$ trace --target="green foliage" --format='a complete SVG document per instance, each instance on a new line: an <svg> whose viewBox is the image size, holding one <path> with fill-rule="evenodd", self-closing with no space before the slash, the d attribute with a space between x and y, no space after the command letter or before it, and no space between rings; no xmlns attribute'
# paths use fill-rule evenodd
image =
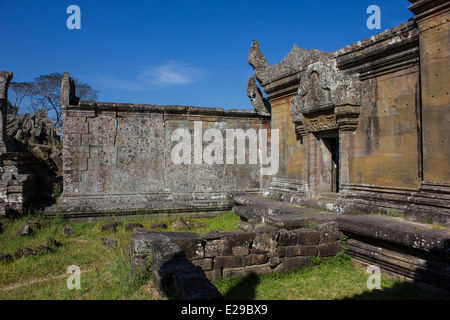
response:
<svg viewBox="0 0 450 320"><path fill-rule="evenodd" d="M241 279L237 278L225 279L214 283L226 300L314 300L375 299L436 299L436 297L425 292L419 287L413 284L381 276L381 290L368 290L367 285L368 273L354 265L346 255L342 254L330 260L323 261L319 264L301 268L287 274L283 274L274 272L268 275L260 275Z"/></svg>
<svg viewBox="0 0 450 320"><path fill-rule="evenodd" d="M333 258L333 260L340 262L347 261L351 261L351 257L346 253L344 252L340 252L336 254Z"/></svg>
<svg viewBox="0 0 450 320"><path fill-rule="evenodd" d="M7 113L10 114L18 114L18 108L19 110L18 106L13 105L8 99L7 104Z"/></svg>
<svg viewBox="0 0 450 320"><path fill-rule="evenodd" d="M63 189L62 184L58 183L56 184L55 185L53 190L53 194L52 196L55 201L57 201L61 195L63 191Z"/></svg>
<svg viewBox="0 0 450 320"><path fill-rule="evenodd" d="M312 257L311 261L312 265L318 265L322 263L322 260L319 258L321 257L315 256L313 257Z"/></svg>
<svg viewBox="0 0 450 320"><path fill-rule="evenodd" d="M12 262L2 262L0 269L0 289L0 300L11 299L25 300L34 299L97 299L101 300L124 299L144 299L148 300L160 298L155 292L149 267L139 273L131 273L131 262L130 232L125 231L124 224L130 222L139 222L146 228L156 221L164 222L168 227L165 231L176 231L171 224L181 215L169 215L159 219L140 217L126 222L118 220L116 215L112 215L96 222L70 222L61 215L51 218L38 214L3 221L3 231L0 235L0 253L10 253L13 257ZM220 231L235 231L239 218L230 211L212 218L183 218L191 224L190 232L206 233L214 229ZM67 267L75 264L81 268L81 289L69 290L66 285L67 277ZM30 236L22 237L17 235L17 230L31 220L38 220L42 226ZM34 256L21 256L23 248L32 248L36 249L39 244L50 246L50 252L39 252ZM119 243L112 249L107 249L102 242L102 238L107 236L111 237ZM117 228L115 233L106 233L101 231L101 226L106 223L117 223ZM74 236L61 236L62 227L70 227L74 232Z"/></svg>
<svg viewBox="0 0 450 320"><path fill-rule="evenodd" d="M425 223L429 224L433 224L433 217L432 216L428 216L426 220L425 219Z"/></svg>

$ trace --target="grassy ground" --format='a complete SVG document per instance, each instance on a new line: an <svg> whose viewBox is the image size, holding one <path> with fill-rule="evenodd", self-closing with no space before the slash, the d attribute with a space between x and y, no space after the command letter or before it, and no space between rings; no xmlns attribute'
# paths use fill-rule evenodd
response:
<svg viewBox="0 0 450 320"><path fill-rule="evenodd" d="M381 281L381 289L368 290L367 285L368 274L353 264L347 255L343 254L330 260L296 270L286 275L275 273L268 275L260 275L242 279L235 278L231 279L225 279L215 284L225 299L234 300L248 299L265 300L334 300L353 299L357 300L374 299L390 300L401 299L436 299L437 297L424 292L414 284L382 276Z"/></svg>
<svg viewBox="0 0 450 320"><path fill-rule="evenodd" d="M0 254L7 253L14 256L13 262L0 262L0 300L12 299L19 300L44 299L52 300L71 299L108 300L117 299L150 300L161 299L154 288L152 280L130 276L130 231L124 231L124 223L139 222L147 229L154 222L164 222L167 226L166 231L176 231L172 225L178 216L155 219L137 219L133 221L119 222L115 232L101 232L101 225L112 220L90 223L69 223L59 218L49 219L43 216L25 217L19 219L3 221L3 231L0 235ZM400 282L384 279L382 283L383 289L376 292L369 292L366 285L368 275L345 259L336 259L311 267L301 269L288 275L275 274L244 279L232 279L215 283L226 299L287 299L291 300L308 299L379 298L383 299L406 298L428 298L415 288ZM191 223L190 232L205 233L214 229L218 231L233 231L240 219L230 211L219 216L211 218L184 218ZM81 289L68 290L67 285L67 268L72 265L80 266L81 272ZM60 246L51 245L51 252L39 252L31 256L19 256L24 248L36 248L40 244L47 245L50 237L56 239ZM18 229L28 221L38 219L42 226L32 236L17 236ZM119 242L115 249L107 249L102 242L102 238L108 236L113 238ZM75 233L71 236L61 236L61 229L66 226L71 227Z"/></svg>

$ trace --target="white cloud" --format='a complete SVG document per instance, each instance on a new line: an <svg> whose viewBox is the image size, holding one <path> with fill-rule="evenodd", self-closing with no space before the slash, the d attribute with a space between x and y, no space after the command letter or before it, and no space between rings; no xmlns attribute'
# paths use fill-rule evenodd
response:
<svg viewBox="0 0 450 320"><path fill-rule="evenodd" d="M171 60L158 65L151 65L140 67L138 72L134 79L128 80L124 80L114 76L103 76L96 79L101 85L124 90L145 90L168 86L190 84L199 80L204 74L203 70L199 67L194 66L193 64L177 60Z"/></svg>
<svg viewBox="0 0 450 320"><path fill-rule="evenodd" d="M142 68L141 72L138 76L138 79L146 83L154 85L177 84L188 84L192 83L196 81L202 76L202 72L199 68L192 65L192 64L181 61L173 60L160 65L147 66Z"/></svg>

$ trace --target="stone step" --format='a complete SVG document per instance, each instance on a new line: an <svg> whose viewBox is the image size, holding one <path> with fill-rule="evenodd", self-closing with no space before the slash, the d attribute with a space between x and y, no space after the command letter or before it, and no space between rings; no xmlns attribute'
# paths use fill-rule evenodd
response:
<svg viewBox="0 0 450 320"><path fill-rule="evenodd" d="M271 225L278 227L287 228L306 227L314 224L318 224L334 220L338 214L332 213L313 208L293 205L289 203L266 198L256 194L240 194L234 196L233 199L237 205L233 207L233 212L237 215L244 221L254 225L262 224Z"/></svg>
<svg viewBox="0 0 450 320"><path fill-rule="evenodd" d="M450 229L434 229L430 226L425 224L408 221L398 218L389 217L378 215L361 215L355 216L343 215L339 215L336 220L340 230L346 233L382 240L403 245L417 249L435 253L450 260Z"/></svg>

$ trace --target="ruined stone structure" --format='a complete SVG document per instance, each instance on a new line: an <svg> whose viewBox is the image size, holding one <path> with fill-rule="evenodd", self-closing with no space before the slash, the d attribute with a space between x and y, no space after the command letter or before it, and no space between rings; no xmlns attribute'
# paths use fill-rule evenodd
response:
<svg viewBox="0 0 450 320"><path fill-rule="evenodd" d="M341 213L395 213L413 221L432 220L448 226L450 222L449 192L450 188L448 105L449 43L448 3L444 1L412 1L410 9L415 15L409 22L330 53L294 47L280 63L270 66L261 52L257 41L253 41L247 58L254 71L247 84L247 92L255 111L229 110L175 106L138 105L79 101L73 81L67 73L62 78L60 103L63 107L64 129L64 194L53 212L69 212L73 214L126 211L189 210L219 210L232 208L226 194L245 190L279 194L285 199L303 204L316 205ZM193 153L191 165L173 164L171 153L177 141L172 141L172 132L181 128L193 133L199 121L203 129L216 128L225 133L229 129L276 129L279 133L279 171L273 176L261 175L261 164L230 165L226 163L206 164ZM203 149L209 143L200 140Z"/></svg>
<svg viewBox="0 0 450 320"><path fill-rule="evenodd" d="M64 191L57 206L48 211L75 215L92 214L106 212L150 212L173 211L177 212L227 210L231 209L232 204L227 197L232 191L259 191L266 185L267 177L260 174L261 163L230 164L222 158L222 163L207 164L202 156L210 142L202 135L210 128L218 129L223 134L222 149L224 154L227 147L226 130L253 130L270 129L270 117L251 111L214 109L178 106L135 105L129 104L78 102L70 85L70 77L66 73L62 80L60 101L63 107L63 123ZM176 145L185 138L173 139L173 134L179 128L193 136L189 144L188 164L184 163L178 164L174 163L172 154Z"/></svg>
<svg viewBox="0 0 450 320"><path fill-rule="evenodd" d="M59 146L60 138L45 111L39 111L34 115L27 114L21 115L7 115L7 98L8 86L13 76L12 72L0 71L0 99L2 120L1 125L0 150L0 215L11 213L23 214L30 211L33 204L38 199L39 203L51 203L53 188L58 179L58 173L63 168Z"/></svg>
<svg viewBox="0 0 450 320"><path fill-rule="evenodd" d="M180 299L217 299L221 296L208 280L215 281L225 278L238 277L247 277L253 274L269 274L273 272L287 273L299 267L310 265L313 257L327 259L342 251L342 235L338 228L338 224L332 221L320 224L313 228L300 228L292 230L280 229L273 226L269 226L245 232L210 232L202 235L186 232L150 232L144 229L138 230L131 235L131 240L134 251L133 262L134 268L143 270L147 267L147 257L151 258L151 269L156 287L163 293L167 295L174 295Z"/></svg>
<svg viewBox="0 0 450 320"><path fill-rule="evenodd" d="M415 15L409 22L330 53L293 48L282 62L272 66L267 63L256 41L251 46L248 59L271 107L272 129L280 129L280 169L266 194L277 191L284 193L284 198L297 199L299 203L311 203L311 199L336 211L344 213L387 213L394 211L413 221L423 221L429 219L446 225L450 224L449 129L450 102L449 89L449 5L447 1L412 1L410 8Z"/></svg>
<svg viewBox="0 0 450 320"><path fill-rule="evenodd" d="M251 45L247 58L254 71L247 84L246 92L255 110L229 110L180 106L165 106L79 101L74 84L67 72L62 78L60 102L63 113L63 172L64 192L57 204L44 210L49 215L60 213L72 218L101 215L107 213L124 214L166 212L195 212L233 210L241 219L241 226L268 226L244 234L171 235L134 235L135 255L157 255L165 248L183 261L183 267L193 270L191 264L196 262L208 276L244 273L251 269L266 271L296 266L324 250L326 244L331 256L338 251L342 234L328 242L300 243L297 236L312 223L316 226L331 223L350 239L346 247L351 256L363 264L374 263L393 273L450 291L450 234L448 229L436 229L415 222L436 222L450 227L450 2L446 0L409 0L415 17L408 22L330 53L294 47L280 63L269 66L256 40ZM19 165L26 164L24 156L8 151L5 116L7 86L11 77L10 73L0 72L0 98L3 122L0 143L0 158L2 162L1 197L3 204L12 203L13 191L20 199L34 175L26 175ZM212 164L204 160L213 140L224 154L229 147L227 134L229 130L248 134L243 163L235 152ZM252 155L261 155L261 143L279 147L279 165L272 175L263 174L267 162L251 160ZM182 296L187 295L183 283L193 283L171 265L166 274L156 274L155 279L169 279L168 286ZM181 137L174 132L185 132L193 139L185 140L182 163L175 163L173 153L179 151ZM260 253L253 250L262 232L274 246ZM268 132L266 141L248 138L250 132ZM220 137L203 135L209 129L217 129ZM243 240L243 244L228 240L235 238ZM196 268L197 279L205 278ZM312 211L295 205L315 207ZM203 289L216 293L208 284ZM155 266L155 272L169 260ZM137 243L144 243L144 254ZM267 198L282 200L275 204ZM151 242L158 242L154 252ZM379 212L386 215L363 215ZM213 254L209 250L225 250Z"/></svg>

